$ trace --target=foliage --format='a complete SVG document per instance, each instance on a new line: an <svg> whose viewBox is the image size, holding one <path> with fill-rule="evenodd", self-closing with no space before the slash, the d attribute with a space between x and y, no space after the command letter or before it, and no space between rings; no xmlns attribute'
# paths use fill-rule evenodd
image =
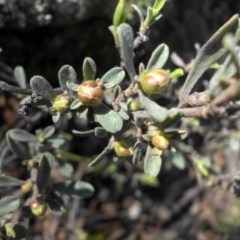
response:
<svg viewBox="0 0 240 240"><path fill-rule="evenodd" d="M26 75L23 68L19 66L15 68L14 75L20 87L1 84L1 88L10 92L31 95L22 104L19 113L25 116L32 112L32 107L46 110L52 115L52 119L55 125L40 129L33 134L26 130L17 128L9 130L6 134L6 141L12 152L22 159L27 166L31 174L30 179L23 181L0 173L0 188L23 186L26 182L31 183L28 189L21 190L24 194L28 193L29 197L22 208L22 216L14 227L9 223L13 212L20 208L20 198L13 196L3 197L0 201L0 213L4 217L2 234L12 238L21 239L26 236L31 214L30 209L35 216L43 216L49 207L52 213L59 216L66 212L62 196L67 195L72 198L82 199L92 196L95 188L89 183L78 180L68 180L74 172L73 165L67 161L88 161L82 157L68 151L70 142L67 135L57 130L56 126L66 120L76 118L80 121L85 121L93 123L93 128L86 131L72 129L73 134L80 137L91 135L106 139L108 143L99 155L89 163L90 168L111 159L113 162L126 161L135 166L143 165L143 170L146 175L139 176L139 181L156 187L159 183L155 179L167 158L171 159L171 164L181 170L185 169L187 164L184 153L188 151L184 140L187 136L185 129L178 128L178 123L185 117L192 118L186 124L196 126L195 117L209 118L208 117L234 114L233 107L239 110L240 80L240 71L239 48L236 43L240 40L240 23L239 16L235 15L224 25L202 46L193 62L189 73L179 95L179 105L174 107L174 102L170 102L173 107L161 106L158 99L164 96L170 85L185 73L183 69L163 69L169 57L169 49L167 45L162 43L153 51L146 66L142 62L137 70L134 63L135 52L143 42L148 41L148 30L161 16L160 12L167 1L161 0L156 0L152 7L148 7L147 13L145 17L137 6L133 6L139 17L140 25L138 34L135 38L133 28L125 21L125 7L126 1L120 0L116 8L113 19L113 26L108 27L112 33L121 60L120 67L115 67L106 72L102 77L97 77L97 65L91 57L86 57L83 63L83 81L79 81L76 72L72 66L65 65L58 71L58 76L60 88L54 89L48 80L38 74L30 79L30 89L26 88L27 84ZM192 89L204 72L211 68L222 56L226 57L225 61L219 64L209 83L209 89L205 92L189 95ZM195 157L192 162L198 174L205 178L209 176L212 167L207 158ZM52 170L56 170L64 181L55 181ZM235 178L235 192L239 197L239 179ZM112 99L111 104L106 101L107 95L111 95ZM138 99L139 109L131 105ZM20 226L25 231L20 231Z"/></svg>

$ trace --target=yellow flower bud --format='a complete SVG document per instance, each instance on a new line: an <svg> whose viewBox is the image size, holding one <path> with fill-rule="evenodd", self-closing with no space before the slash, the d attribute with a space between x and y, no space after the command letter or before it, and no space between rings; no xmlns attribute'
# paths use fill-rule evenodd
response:
<svg viewBox="0 0 240 240"><path fill-rule="evenodd" d="M160 150L163 150L168 148L169 146L169 142L166 136L165 136L160 133L158 133L152 137L151 142L153 145L154 146Z"/></svg>
<svg viewBox="0 0 240 240"><path fill-rule="evenodd" d="M117 156L120 157L128 157L133 156L134 152L134 147L131 141L130 141L126 139L120 139L122 140L115 141L114 146L114 150Z"/></svg>
<svg viewBox="0 0 240 240"><path fill-rule="evenodd" d="M104 95L101 87L102 87L101 81L100 84L93 80L85 80L78 88L78 97L83 104L87 106L97 107L101 105Z"/></svg>
<svg viewBox="0 0 240 240"><path fill-rule="evenodd" d="M56 111L62 114L64 114L70 111L71 100L70 100L69 96L63 93L64 94L61 94L57 95L57 96L54 101L54 105L53 105Z"/></svg>
<svg viewBox="0 0 240 240"><path fill-rule="evenodd" d="M140 86L143 92L149 95L158 94L159 94L165 91L167 88L169 84L170 79L167 73L162 69L154 69L149 72L145 73L144 72L140 81Z"/></svg>
<svg viewBox="0 0 240 240"><path fill-rule="evenodd" d="M30 207L31 207L31 209L32 213L36 216L43 216L45 213L47 209L47 205L45 202L44 204L38 203L40 202L36 199L34 200L33 200Z"/></svg>

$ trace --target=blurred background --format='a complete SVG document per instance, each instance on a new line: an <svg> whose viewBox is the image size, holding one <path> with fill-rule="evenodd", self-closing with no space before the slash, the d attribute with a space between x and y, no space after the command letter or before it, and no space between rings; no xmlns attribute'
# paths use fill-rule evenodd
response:
<svg viewBox="0 0 240 240"><path fill-rule="evenodd" d="M114 163L110 160L93 168L87 167L88 161L102 151L108 142L91 137L81 138L74 137L69 147L72 152L83 156L83 161L79 164L73 164L75 169L74 178L90 182L96 189L94 196L83 201L72 200L67 202L68 214L57 218L49 214L39 220L32 219L29 240L49 239L50 233L54 232L57 240L71 239L88 240L188 240L219 240L240 239L240 202L232 192L231 182L234 175L240 168L240 152L239 120L235 118L231 119L218 119L214 118L210 120L184 119L179 127L189 130L189 137L178 146L182 153L172 158L166 153L162 171L157 178L150 179L143 174L142 165L134 167L127 162ZM111 34L108 28L112 23L113 13L118 0L0 0L0 79L14 86L13 68L19 65L24 67L28 81L35 75L43 75L54 87L58 86L57 73L63 65L68 64L74 67L80 80L82 80L82 64L85 57L92 57L97 65L97 77L101 77L106 71L119 64L120 60ZM141 46L136 62L136 67L140 62L147 63L151 53L159 44L164 42L169 46L171 53L176 52L187 65L196 55L195 43L204 44L213 33L233 15L240 12L240 0L170 0L162 11L163 16L151 29L148 41ZM0 92L0 135L2 140L7 129L19 126L34 132L38 128L42 128L52 124L50 116L45 111L31 119L20 117L17 112L19 104L16 98L10 94ZM137 4L145 14L147 6L153 5L154 0L128 0L127 21L137 33L139 25L138 19L130 4ZM26 169L13 158L8 158L7 174L22 178L26 177ZM70 120L57 125L60 130L69 133L76 122ZM211 176L219 183L214 189L205 187ZM88 123L80 123L81 130L93 127ZM170 58L166 68L177 68ZM211 76L209 71L203 78L203 83ZM196 90L203 90L205 84L200 84ZM178 83L182 85L185 78L181 78Z"/></svg>

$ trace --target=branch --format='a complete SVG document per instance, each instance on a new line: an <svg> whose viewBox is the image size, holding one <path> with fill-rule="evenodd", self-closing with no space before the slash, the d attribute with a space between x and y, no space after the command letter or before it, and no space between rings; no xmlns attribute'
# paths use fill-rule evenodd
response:
<svg viewBox="0 0 240 240"><path fill-rule="evenodd" d="M33 91L32 89L25 89L18 87L10 85L2 81L0 81L0 90L3 91L9 92L11 93L15 93L22 94L31 95Z"/></svg>

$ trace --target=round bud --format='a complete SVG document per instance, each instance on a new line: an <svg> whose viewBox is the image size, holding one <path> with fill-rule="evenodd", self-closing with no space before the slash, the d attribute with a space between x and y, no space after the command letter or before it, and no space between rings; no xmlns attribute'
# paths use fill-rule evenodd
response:
<svg viewBox="0 0 240 240"><path fill-rule="evenodd" d="M36 166L37 162L33 159L29 159L31 160L28 160L27 164L28 168L32 168Z"/></svg>
<svg viewBox="0 0 240 240"><path fill-rule="evenodd" d="M62 114L64 114L70 111L71 100L70 100L69 96L63 93L58 95L57 96L54 101L53 107L54 107L56 111Z"/></svg>
<svg viewBox="0 0 240 240"><path fill-rule="evenodd" d="M45 204L38 203L40 202L36 199L34 200L33 200L30 207L31 207L31 209L32 213L36 216L43 216L45 213L47 209L47 204L43 203Z"/></svg>
<svg viewBox="0 0 240 240"><path fill-rule="evenodd" d="M21 185L21 189L22 193L26 194L29 193L32 189L32 184L31 180L28 180Z"/></svg>
<svg viewBox="0 0 240 240"><path fill-rule="evenodd" d="M141 79L140 82L141 89L142 89L144 93L149 94L147 95L159 94L165 91L167 88L170 80L168 74L162 69L154 69L147 73L143 74Z"/></svg>
<svg viewBox="0 0 240 240"><path fill-rule="evenodd" d="M93 80L85 80L78 88L78 97L83 104L87 106L97 107L101 105L104 96L101 86L102 88L102 85Z"/></svg>
<svg viewBox="0 0 240 240"><path fill-rule="evenodd" d="M139 100L140 99L134 99L130 104L130 110L133 111L137 111L141 109L142 109L141 104Z"/></svg>
<svg viewBox="0 0 240 240"><path fill-rule="evenodd" d="M117 156L120 157L128 157L133 156L134 152L134 147L131 141L130 141L126 139L120 139L122 140L115 141L114 145L114 149Z"/></svg>
<svg viewBox="0 0 240 240"><path fill-rule="evenodd" d="M163 150L168 148L169 146L169 142L167 138L163 135L159 133L155 135L154 135L151 140L151 142L153 145L154 146L160 150Z"/></svg>

